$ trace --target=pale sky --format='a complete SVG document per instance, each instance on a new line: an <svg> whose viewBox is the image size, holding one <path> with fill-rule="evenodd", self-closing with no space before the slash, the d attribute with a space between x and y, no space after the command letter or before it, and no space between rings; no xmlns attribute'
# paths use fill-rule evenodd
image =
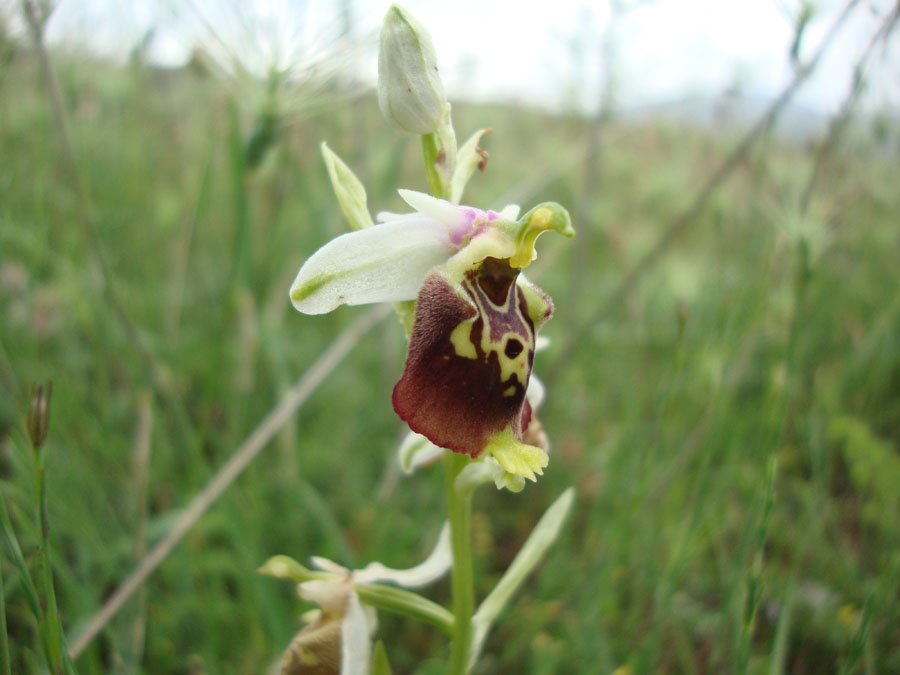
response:
<svg viewBox="0 0 900 675"><path fill-rule="evenodd" d="M549 2L513 2L408 0L404 6L431 30L441 70L450 98L530 102L557 109L574 106L591 111L599 97L600 85L611 62L617 103L624 108L662 103L692 96L714 96L733 86L756 99L773 97L791 77L787 56L793 36L792 20L802 0L618 0L628 8L618 16L611 31L611 0L553 0ZM51 41L83 44L100 53L125 55L151 25L156 27L150 46L152 59L173 66L184 62L197 42L210 52L239 58L245 66L265 72L271 64L292 65L299 71L307 63L354 65L358 75L374 85L377 31L388 2L372 0L260 0L256 2L215 0L61 0L47 30ZM870 0L859 5L815 77L799 93L795 102L825 114L835 111L849 89L853 64L895 0ZM893 34L887 53L876 57L865 100L869 109L900 111L900 36ZM812 0L817 12L804 40L802 54L811 54L845 2ZM356 48L351 57L344 43L336 42L345 25L340 9L348 5ZM603 61L603 42L611 36L613 61Z"/></svg>

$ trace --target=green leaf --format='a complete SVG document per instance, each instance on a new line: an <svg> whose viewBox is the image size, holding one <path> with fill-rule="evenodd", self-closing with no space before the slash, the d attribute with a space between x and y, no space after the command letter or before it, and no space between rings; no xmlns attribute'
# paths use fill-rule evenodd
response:
<svg viewBox="0 0 900 675"><path fill-rule="evenodd" d="M375 645L373 654L372 667L372 675L391 675L391 669L383 642L380 639Z"/></svg>
<svg viewBox="0 0 900 675"><path fill-rule="evenodd" d="M548 508L511 564L495 587L478 608L472 620L474 632L469 655L470 667L475 663L491 626L517 589L538 564L557 537L574 501L574 488L570 487Z"/></svg>
<svg viewBox="0 0 900 675"><path fill-rule="evenodd" d="M14 563L19 574L19 578L23 586L29 606L36 621L40 620L41 615L40 602L38 594L20 546L14 532L9 516L4 498L0 494L0 524L2 524L3 536Z"/></svg>

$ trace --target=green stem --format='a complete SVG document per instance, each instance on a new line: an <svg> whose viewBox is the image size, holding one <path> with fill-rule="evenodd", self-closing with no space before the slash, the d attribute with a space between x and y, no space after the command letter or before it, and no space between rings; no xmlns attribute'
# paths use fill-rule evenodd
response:
<svg viewBox="0 0 900 675"><path fill-rule="evenodd" d="M250 228L249 201L246 182L246 168L243 141L241 133L237 103L232 100L229 105L229 143L235 218L235 233L230 280L232 288L239 287L247 287L249 280L249 262Z"/></svg>
<svg viewBox="0 0 900 675"><path fill-rule="evenodd" d="M469 460L467 456L447 451L445 455L445 479L451 531L451 545L453 561L452 574L452 606L454 618L454 632L449 673L453 675L464 675L467 671L469 651L472 635L472 625L471 620L474 610L474 589L471 544L471 492L459 493L455 487L456 478L461 470L468 464Z"/></svg>
<svg viewBox="0 0 900 675"><path fill-rule="evenodd" d="M54 586L50 555L49 525L45 475L45 453L43 448L35 448L34 457L35 472L34 481L34 490L35 506L41 543L38 552L39 581L44 598L42 603L43 615L40 620L48 666L53 673L74 673L74 668L66 653L62 628Z"/></svg>
<svg viewBox="0 0 900 675"><path fill-rule="evenodd" d="M365 604L378 609L406 616L433 625L450 636L454 635L454 619L451 613L444 607L408 590L380 584L364 584L356 587L357 594Z"/></svg>
<svg viewBox="0 0 900 675"><path fill-rule="evenodd" d="M437 169L438 153L439 155L438 140L436 134L425 134L421 136L423 158L426 170L426 174L430 190L433 196L444 199L450 198L446 193L444 183Z"/></svg>
<svg viewBox="0 0 900 675"><path fill-rule="evenodd" d="M0 566L0 675L11 675L11 668L7 628L6 618L5 597L5 589L3 585L2 574L2 566Z"/></svg>
<svg viewBox="0 0 900 675"><path fill-rule="evenodd" d="M27 563L17 539L2 495L0 495L0 524L3 530L3 537L18 572L18 581L22 584L29 607L36 621L40 620L41 613L39 596L29 571Z"/></svg>
<svg viewBox="0 0 900 675"><path fill-rule="evenodd" d="M812 271L810 265L809 249L806 240L800 240L797 245L797 259L793 290L794 310L789 327L784 362L787 375L785 387L778 409L778 421L771 440L767 470L767 487L757 530L754 556L747 570L744 583L745 597L741 628L738 643L736 672L742 674L748 672L756 616L762 596L764 553L772 513L776 497L775 488L778 456L794 391L798 368L796 350L799 334L802 328L802 316L804 300Z"/></svg>

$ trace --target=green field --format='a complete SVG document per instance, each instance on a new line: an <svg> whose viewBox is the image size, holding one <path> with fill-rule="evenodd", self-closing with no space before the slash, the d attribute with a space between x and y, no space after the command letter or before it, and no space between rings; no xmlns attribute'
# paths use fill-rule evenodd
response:
<svg viewBox="0 0 900 675"><path fill-rule="evenodd" d="M741 137L664 122L605 122L592 150L593 121L518 108L457 105L453 113L459 137L490 125L488 171L472 180L463 202L487 208L554 200L570 208L578 234L574 241L544 237L529 276L553 296L557 312L543 332L553 340L534 367L549 389L540 419L553 444L545 476L517 495L482 487L474 499L477 595L489 591L546 507L570 484L577 488L576 505L557 545L517 596L488 640L479 673L759 673L900 672L900 180L898 154L871 140L865 120L848 128L820 161L806 199L819 147L763 133L693 217L647 259ZM152 544L169 532L194 496L317 357L366 308L344 308L325 316L302 316L290 307L287 289L305 257L346 228L318 151L324 139L366 183L371 211L404 209L396 188L426 190L417 139L401 137L382 120L372 93L351 98L338 87L280 89L274 125L260 115L265 87L223 82L199 67L162 72L136 62L120 68L59 54L54 59L66 130L54 115L34 52L5 42L0 67L0 490L29 570L35 568L40 535L34 515L32 451L24 429L32 382L54 381L46 472L53 574L62 623L70 644ZM405 430L391 409L390 392L404 365L403 330L389 317L365 337L75 662L79 673L262 673L276 662L309 608L288 584L254 572L271 555L323 555L355 568L373 559L403 568L422 560L445 517L442 471L436 466L409 478L397 476L393 454ZM0 565L13 673L42 672L40 631L6 541ZM379 628L395 673L440 673L448 655L446 639L435 629L382 613ZM446 580L426 593L444 604L450 599Z"/></svg>

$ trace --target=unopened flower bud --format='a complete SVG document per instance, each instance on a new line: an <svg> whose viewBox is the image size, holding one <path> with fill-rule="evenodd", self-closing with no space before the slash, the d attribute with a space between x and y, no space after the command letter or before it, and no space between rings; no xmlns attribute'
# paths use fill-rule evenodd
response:
<svg viewBox="0 0 900 675"><path fill-rule="evenodd" d="M49 409L52 392L52 382L48 382L46 386L32 384L32 393L27 422L27 431L33 447L36 451L42 446L46 438L49 426Z"/></svg>
<svg viewBox="0 0 900 675"><path fill-rule="evenodd" d="M431 134L437 130L443 111L448 104L438 71L434 47L428 30L405 10L397 5L392 5L387 12L381 29L378 65L378 95L379 105L385 117L403 130L418 134Z"/></svg>

